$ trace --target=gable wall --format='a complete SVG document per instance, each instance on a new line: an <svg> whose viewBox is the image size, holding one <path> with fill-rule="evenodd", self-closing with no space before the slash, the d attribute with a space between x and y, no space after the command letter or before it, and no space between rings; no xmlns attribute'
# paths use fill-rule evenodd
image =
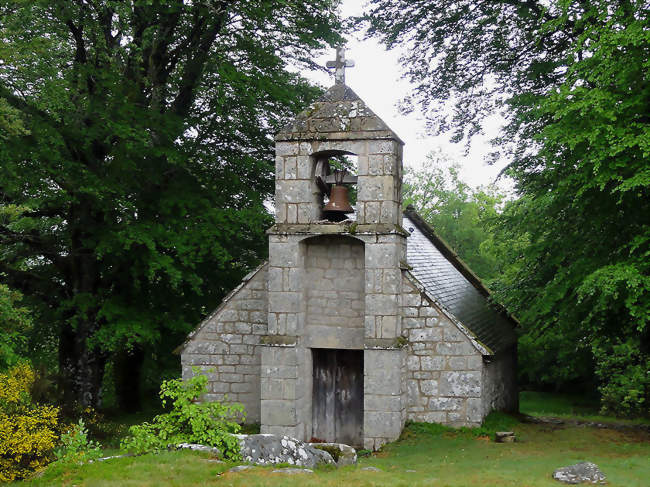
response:
<svg viewBox="0 0 650 487"><path fill-rule="evenodd" d="M191 338L181 353L182 372L183 380L193 376L192 366L196 366L205 371L209 379L209 393L205 395L204 400L211 401L221 401L227 396L229 401L242 403L245 407L248 422L260 422L260 338L267 333L267 266L264 266L229 297L217 312L206 320Z"/></svg>
<svg viewBox="0 0 650 487"><path fill-rule="evenodd" d="M479 426L483 418L482 387L483 360L482 356L468 339L436 305L428 300L411 282L404 271L401 309L403 334L408 339L407 352L407 371L408 399L407 418L414 421L433 422L457 426Z"/></svg>

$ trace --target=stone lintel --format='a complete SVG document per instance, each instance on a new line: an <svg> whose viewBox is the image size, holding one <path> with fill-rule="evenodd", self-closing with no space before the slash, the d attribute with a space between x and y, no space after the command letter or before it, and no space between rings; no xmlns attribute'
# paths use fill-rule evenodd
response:
<svg viewBox="0 0 650 487"><path fill-rule="evenodd" d="M319 223L314 223L304 224L287 224L279 223L274 225L266 231L268 235L306 234L311 235L336 234L351 235L381 235L396 234L406 236L410 234L399 225L391 224L358 224L354 222L346 223L333 223L329 222Z"/></svg>
<svg viewBox="0 0 650 487"><path fill-rule="evenodd" d="M404 142L395 134L391 131L380 130L376 131L352 131L330 132L325 133L319 132L300 132L280 133L275 136L275 142L285 141L306 142L336 140L393 140L403 146Z"/></svg>
<svg viewBox="0 0 650 487"><path fill-rule="evenodd" d="M365 338L364 348L372 350L383 349L400 349L406 346L407 342L403 337L396 338Z"/></svg>
<svg viewBox="0 0 650 487"><path fill-rule="evenodd" d="M263 345L269 346L290 347L295 347L297 343L298 338L294 336L278 335L266 335L261 337L260 342Z"/></svg>

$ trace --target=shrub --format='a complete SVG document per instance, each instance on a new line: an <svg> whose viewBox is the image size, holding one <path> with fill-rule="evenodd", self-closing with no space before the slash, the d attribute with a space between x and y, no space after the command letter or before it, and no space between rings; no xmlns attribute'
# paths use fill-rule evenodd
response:
<svg viewBox="0 0 650 487"><path fill-rule="evenodd" d="M102 452L99 444L89 439L87 430L83 419L80 419L78 423L72 426L68 432L64 433L61 437L61 447L55 451L58 463L74 463L81 464L101 457Z"/></svg>
<svg viewBox="0 0 650 487"><path fill-rule="evenodd" d="M155 417L151 423L146 422L140 425L132 426L129 430L130 435L120 445L126 451L137 454L159 451L184 442L206 445L218 448L225 458L237 459L239 455L239 445L237 439L231 434L240 432L240 426L236 421L244 416L244 409L242 404L214 402L198 402L201 395L206 392L207 376L196 373L191 379L184 381L177 379L162 382L160 395L163 406L171 403L171 411Z"/></svg>
<svg viewBox="0 0 650 487"><path fill-rule="evenodd" d="M31 388L36 379L36 375L30 366L23 363L15 366L4 373L0 374L0 481L5 482L24 478L33 472L45 466L50 460L57 436L56 431L58 424L58 408L33 404L31 396Z"/></svg>
<svg viewBox="0 0 650 487"><path fill-rule="evenodd" d="M643 347L639 338L635 337L611 343L611 341L601 340L593 347L597 361L596 372L601 382L599 389L601 396L601 414L613 414L620 417L647 417L650 413L650 355L642 351Z"/></svg>

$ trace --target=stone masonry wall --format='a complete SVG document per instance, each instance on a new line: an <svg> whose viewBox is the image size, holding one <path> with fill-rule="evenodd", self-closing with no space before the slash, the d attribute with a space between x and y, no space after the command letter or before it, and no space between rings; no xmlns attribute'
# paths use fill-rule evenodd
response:
<svg viewBox="0 0 650 487"><path fill-rule="evenodd" d="M351 153L358 156L358 172L356 215L356 221L360 224L401 224L402 219L401 206L402 144L394 140L327 140L308 142L276 142L276 149L275 194L276 224L307 224L322 219L323 195L314 181L314 171L318 155L324 153Z"/></svg>
<svg viewBox="0 0 650 487"><path fill-rule="evenodd" d="M189 338L181 353L182 372L183 380L193 376L192 366L196 366L206 372L209 379L209 393L205 395L204 400L211 401L219 401L226 398L230 401L243 403L247 415L246 422L260 422L260 338L267 333L267 266L265 265L254 274L247 276L239 287L228 296L214 314L208 317Z"/></svg>
<svg viewBox="0 0 650 487"><path fill-rule="evenodd" d="M483 363L482 356L463 333L430 301L422 294L411 281L410 276L406 271L403 275L402 292L402 324L403 334L408 340L407 353L408 419L415 421L433 422L456 426L479 426L483 418L482 401L482 377Z"/></svg>
<svg viewBox="0 0 650 487"><path fill-rule="evenodd" d="M493 410L513 412L518 412L518 390L516 372L517 354L516 345L494 357L484 365L482 381L483 385L482 404L482 413L484 417Z"/></svg>
<svg viewBox="0 0 650 487"><path fill-rule="evenodd" d="M340 347L343 343L361 348L363 344L364 316L365 305L364 298L364 244L355 238L336 236L323 236L305 240L305 264L304 281L306 306L305 329L307 344L321 348ZM332 337L331 343L327 340Z"/></svg>

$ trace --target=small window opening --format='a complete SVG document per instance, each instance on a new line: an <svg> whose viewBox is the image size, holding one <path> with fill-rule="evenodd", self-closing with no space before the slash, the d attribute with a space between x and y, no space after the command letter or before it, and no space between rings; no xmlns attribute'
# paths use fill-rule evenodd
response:
<svg viewBox="0 0 650 487"><path fill-rule="evenodd" d="M328 221L339 222L356 219L354 207L357 201L357 155L338 152L324 154L317 158L316 175L316 180L323 197L323 218Z"/></svg>

